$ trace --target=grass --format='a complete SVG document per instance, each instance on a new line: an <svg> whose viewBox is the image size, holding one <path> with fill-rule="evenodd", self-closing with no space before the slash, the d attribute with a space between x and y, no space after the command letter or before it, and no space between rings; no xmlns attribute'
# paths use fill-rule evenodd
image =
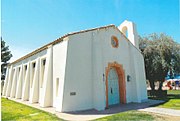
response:
<svg viewBox="0 0 180 121"><path fill-rule="evenodd" d="M51 120L56 121L62 120L60 119L54 115L37 109L27 106L23 104L18 103L7 99L5 98L1 98L1 105L2 121L12 120L21 121L30 121L34 120L45 121L50 121L48 120L53 121Z"/></svg>
<svg viewBox="0 0 180 121"><path fill-rule="evenodd" d="M168 90L167 94L170 95L180 95L180 90Z"/></svg>
<svg viewBox="0 0 180 121"><path fill-rule="evenodd" d="M180 110L180 90L168 90L167 95L167 97L161 99L163 100L167 101L166 102L157 106L157 107L168 108L173 109Z"/></svg>
<svg viewBox="0 0 180 121"><path fill-rule="evenodd" d="M8 120L27 121L38 120L47 121L52 120L54 121L61 120L54 115L37 109L12 101L8 100L4 98L1 98L2 102L2 120ZM95 120L96 121L117 121L121 120L126 121L133 120L137 121L142 120L165 120L167 119L163 117L165 116L158 116L154 114L143 112L133 110L133 111L122 112L117 114L116 114ZM180 110L180 90L168 90L167 95L167 97L155 98L153 99L157 99L164 100L167 101L163 104L158 105L157 107L168 108ZM171 117L167 120L169 120L173 117Z"/></svg>
<svg viewBox="0 0 180 121"><path fill-rule="evenodd" d="M114 115L101 118L100 118L94 121L133 121L131 120L136 121L142 121L142 120L144 121L155 120L155 117L153 115L143 112L132 110L134 111L129 111L116 114L114 114Z"/></svg>

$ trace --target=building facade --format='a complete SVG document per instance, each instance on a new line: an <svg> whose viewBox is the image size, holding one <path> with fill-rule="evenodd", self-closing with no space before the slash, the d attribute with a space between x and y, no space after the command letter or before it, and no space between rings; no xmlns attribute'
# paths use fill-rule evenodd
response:
<svg viewBox="0 0 180 121"><path fill-rule="evenodd" d="M28 101L31 103L38 103L42 107L47 107L51 106L56 108L56 111L65 112L92 109L103 110L112 105L124 103L136 102L140 103L147 100L146 83L144 64L144 60L138 46L138 35L136 29L135 24L129 21L125 21L118 27L112 25L86 30L78 32L70 33L40 48L9 64L6 75L5 84L3 91L3 95L6 97L20 99L23 101Z"/></svg>

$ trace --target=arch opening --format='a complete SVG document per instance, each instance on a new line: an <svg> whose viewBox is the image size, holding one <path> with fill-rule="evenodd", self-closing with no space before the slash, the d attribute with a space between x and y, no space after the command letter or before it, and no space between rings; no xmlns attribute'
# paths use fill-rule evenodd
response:
<svg viewBox="0 0 180 121"><path fill-rule="evenodd" d="M128 38L128 29L125 25L122 29L122 33Z"/></svg>
<svg viewBox="0 0 180 121"><path fill-rule="evenodd" d="M113 104L126 103L126 91L125 78L125 74L123 68L123 66L122 65L115 62L113 63L109 63L107 68L106 69L106 108L107 108L111 105ZM114 81L115 86L111 90L113 83L112 85L111 79L115 80ZM115 92L115 94L114 95L110 94L113 93L113 89ZM111 76L113 77L110 77ZM115 89L116 88L118 89Z"/></svg>

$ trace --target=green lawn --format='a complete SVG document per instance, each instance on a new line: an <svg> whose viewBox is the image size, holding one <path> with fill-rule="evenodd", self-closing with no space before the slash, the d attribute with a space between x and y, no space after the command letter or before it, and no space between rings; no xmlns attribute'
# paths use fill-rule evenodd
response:
<svg viewBox="0 0 180 121"><path fill-rule="evenodd" d="M167 95L167 97L162 99L166 101L164 104L162 104L157 106L157 107L168 108L179 110L180 110L180 90L168 90Z"/></svg>
<svg viewBox="0 0 180 121"><path fill-rule="evenodd" d="M54 115L37 109L12 101L8 100L4 98L1 98L2 104L2 120L8 120L27 121L38 120L47 121L52 120L54 121L61 120ZM102 118L96 120L99 121L114 121L121 120L125 121L134 120L158 120L156 119L164 120L162 116L158 116L153 114L132 110L134 111L129 111L116 114ZM158 105L157 107L161 107L166 108L176 109L180 110L180 90L169 90L168 93L167 97L157 98L159 99L167 101L163 104Z"/></svg>
<svg viewBox="0 0 180 121"><path fill-rule="evenodd" d="M168 90L167 94L170 95L180 95L180 90Z"/></svg>
<svg viewBox="0 0 180 121"><path fill-rule="evenodd" d="M151 114L150 114L143 112L133 110L133 111L122 112L117 114L115 114L111 116L109 116L95 120L96 121L143 121L141 120L146 121L151 121L157 119Z"/></svg>
<svg viewBox="0 0 180 121"><path fill-rule="evenodd" d="M1 98L1 105L2 105L1 109L2 117L2 121L12 120L21 121L30 121L34 120L37 121L37 120L42 121L50 121L54 120L52 121L62 120L60 119L54 115L37 109L21 104L7 99L5 98Z"/></svg>

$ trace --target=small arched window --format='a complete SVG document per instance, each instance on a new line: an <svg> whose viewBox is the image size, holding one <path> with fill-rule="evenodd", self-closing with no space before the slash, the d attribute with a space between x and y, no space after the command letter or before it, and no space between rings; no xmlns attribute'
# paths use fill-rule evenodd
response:
<svg viewBox="0 0 180 121"><path fill-rule="evenodd" d="M128 30L126 26L125 25L122 29L122 33L128 38Z"/></svg>
<svg viewBox="0 0 180 121"><path fill-rule="evenodd" d="M115 48L116 48L120 45L119 44L117 37L113 36L111 38L111 45Z"/></svg>

